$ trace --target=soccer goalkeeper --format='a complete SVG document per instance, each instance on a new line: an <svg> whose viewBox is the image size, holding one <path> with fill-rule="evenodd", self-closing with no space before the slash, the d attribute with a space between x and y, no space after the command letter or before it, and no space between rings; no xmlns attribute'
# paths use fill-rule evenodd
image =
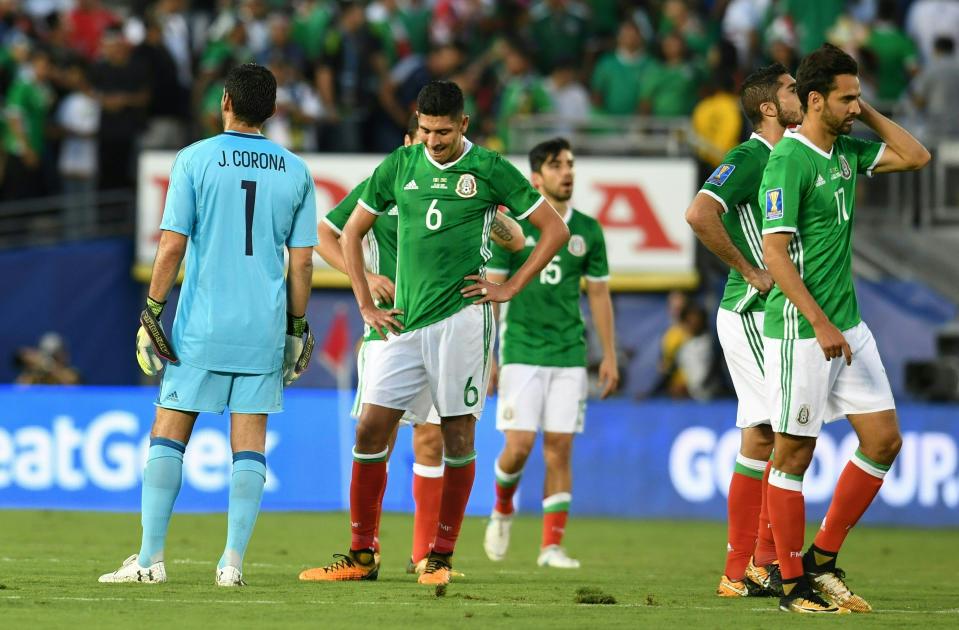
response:
<svg viewBox="0 0 959 630"><path fill-rule="evenodd" d="M260 134L261 125L275 112L276 78L263 66L245 64L229 71L221 103L225 133L187 147L178 154L172 170L161 226L161 236L147 301L137 336L137 359L145 374L157 374L167 362L161 384L142 486L142 540L139 552L129 557L118 570L99 577L99 582L165 583L164 548L168 524L182 480L183 454L199 412L221 413L230 407L233 456L226 546L215 571L217 586L243 586L242 562L260 506L266 474L265 445L267 414L282 411L283 385L292 383L308 365L312 343L305 317L312 274L312 248L316 243L316 206L313 180L302 160ZM159 319L189 242L186 271L170 341L165 335ZM284 244L289 250L288 280L284 280Z"/></svg>

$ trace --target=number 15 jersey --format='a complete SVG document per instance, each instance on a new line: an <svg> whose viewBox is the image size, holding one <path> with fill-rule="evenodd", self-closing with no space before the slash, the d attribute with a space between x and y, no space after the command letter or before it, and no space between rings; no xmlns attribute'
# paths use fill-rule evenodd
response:
<svg viewBox="0 0 959 630"><path fill-rule="evenodd" d="M476 146L464 139L464 152L458 159L444 164L437 163L428 154L425 145L403 146L392 153L376 168L359 200L359 205L378 216L395 204L398 212L397 239L396 292L395 307L404 312L398 317L408 332L450 317L474 301L462 297L459 290L470 283L463 277L482 272L492 255L489 232L499 204L504 205L518 218L526 218L544 199L508 160L496 153Z"/></svg>
<svg viewBox="0 0 959 630"><path fill-rule="evenodd" d="M160 228L189 236L185 273L172 333L172 342L182 362L208 370L255 374L269 373L281 368L286 326L286 284L284 276L284 247L313 247L317 241L316 205L313 180L304 162L291 152L259 135L227 132L191 145L179 152L173 166Z"/></svg>

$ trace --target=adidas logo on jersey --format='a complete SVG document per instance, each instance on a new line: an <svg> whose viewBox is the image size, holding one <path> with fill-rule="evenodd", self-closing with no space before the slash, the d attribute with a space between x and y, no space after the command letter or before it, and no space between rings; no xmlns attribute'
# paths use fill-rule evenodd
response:
<svg viewBox="0 0 959 630"><path fill-rule="evenodd" d="M825 180L821 175L822 174L817 174L817 177L815 185L817 187L821 187L819 186L825 185L826 181Z"/></svg>
<svg viewBox="0 0 959 630"><path fill-rule="evenodd" d="M418 187L415 181L416 180L411 180L404 186L403 190L418 190Z"/></svg>
<svg viewBox="0 0 959 630"><path fill-rule="evenodd" d="M530 246L535 247L537 243L536 239L532 236L527 234L525 242L525 246Z"/></svg>

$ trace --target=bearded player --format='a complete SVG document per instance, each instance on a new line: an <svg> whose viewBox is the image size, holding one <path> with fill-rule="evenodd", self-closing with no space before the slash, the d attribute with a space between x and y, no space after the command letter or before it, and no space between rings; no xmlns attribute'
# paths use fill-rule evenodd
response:
<svg viewBox="0 0 959 630"><path fill-rule="evenodd" d="M726 565L716 593L723 597L766 595L778 591L778 569L774 544L763 497L773 439L765 388L763 342L762 337L765 297L772 287L772 279L763 263L761 234L762 212L757 200L763 172L773 147L781 140L787 127L800 124L802 114L796 91L796 81L782 64L774 64L758 70L746 78L741 91L741 106L755 128L749 139L730 151L706 182L686 212L686 218L701 242L731 268L717 315L717 332L738 399L736 424L741 430L741 443L728 493L728 520Z"/></svg>
<svg viewBox="0 0 959 630"><path fill-rule="evenodd" d="M323 569L326 580L376 579L377 571L372 548L380 497L384 486L389 439L405 410L425 418L431 398L441 419L444 444L443 492L434 544L418 582L436 585L450 582L452 557L475 476L474 425L484 406L495 324L489 303L509 301L545 267L570 234L560 216L506 159L465 139L470 117L464 114L463 93L452 81L432 81L420 91L417 101L419 131L424 144L397 149L375 170L341 236L346 267L365 323L389 337L376 365L370 371L357 430L351 490L351 544L348 552ZM484 278L490 256L489 233L499 205L504 205L519 218L527 218L542 236L526 264L501 286ZM362 241L377 219L395 205L398 210L396 299L393 309L378 309L371 294L364 270Z"/></svg>
<svg viewBox="0 0 959 630"><path fill-rule="evenodd" d="M847 535L874 499L902 444L892 393L872 334L861 318L852 279L852 240L857 174L917 170L929 162L930 154L913 136L862 100L856 60L828 43L803 59L797 73L797 92L805 115L801 130L787 133L770 155L761 184L759 201L763 206L763 257L775 284L765 305L765 369L770 417L775 435L773 460L767 493L769 514L780 564L784 596L780 601L781 610L803 613L869 612L872 606L849 590L836 558ZM825 518L810 548L803 555L805 516L802 486L823 422L846 416L858 436L859 446L841 474ZM877 134L881 143L848 136L857 118Z"/></svg>
<svg viewBox="0 0 959 630"><path fill-rule="evenodd" d="M587 391L587 358L584 320L580 311L580 285L585 278L591 314L602 344L603 356L599 369L603 399L617 388L619 380L605 241L599 221L571 207L575 170L574 155L567 140L558 138L534 146L529 155L532 184L564 218L571 235L566 248L562 248L532 282L504 308L500 352L502 365L498 376L497 429L504 433L505 445L494 465L496 502L485 533L484 548L491 561L503 561L509 545L513 511L513 496L538 433L543 433L543 452L546 465L541 546L537 562L539 566L570 569L579 568L579 561L568 556L562 543L572 497L571 453L574 435L583 431ZM496 247L487 277L493 282L505 282L521 269L541 237L535 226L523 226L527 237L525 250L513 254Z"/></svg>

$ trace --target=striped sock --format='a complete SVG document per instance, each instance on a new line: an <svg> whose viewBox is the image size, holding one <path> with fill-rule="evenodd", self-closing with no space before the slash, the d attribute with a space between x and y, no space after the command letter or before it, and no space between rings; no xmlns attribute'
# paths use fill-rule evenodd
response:
<svg viewBox="0 0 959 630"><path fill-rule="evenodd" d="M766 464L764 474L762 480L762 490L761 488L762 500L757 531L757 541L754 556L754 560L757 566L765 566L770 564L777 559L775 544L769 519L768 502L767 498L769 473L772 466L771 459Z"/></svg>
<svg viewBox="0 0 959 630"><path fill-rule="evenodd" d="M733 475L730 482L727 504L728 519L727 524L727 553L724 574L732 580L741 581L756 544L758 520L762 504L763 472L768 462L747 458L740 453L737 457Z"/></svg>
<svg viewBox="0 0 959 630"><path fill-rule="evenodd" d="M148 567L157 562L163 561L166 535L174 504L182 483L182 468L185 445L182 441L159 437L151 438L148 456L143 476L141 510L142 537L138 560L139 566Z"/></svg>
<svg viewBox="0 0 959 630"><path fill-rule="evenodd" d="M442 501L444 466L429 466L413 463L413 495L415 506L411 560L415 563L426 557L431 549L438 525L440 505Z"/></svg>
<svg viewBox="0 0 959 630"><path fill-rule="evenodd" d="M433 550L438 553L448 554L453 552L462 524L475 477L475 461L476 455L475 451L466 456L457 458L451 457L444 457L445 467L443 481L443 489L435 540Z"/></svg>
<svg viewBox="0 0 959 630"><path fill-rule="evenodd" d="M551 545L560 545L564 536L571 500L571 494L567 492L559 492L544 498L542 505L543 511L542 549Z"/></svg>
<svg viewBox="0 0 959 630"><path fill-rule="evenodd" d="M230 485L228 516L228 531L225 549L218 564L218 569L230 565L242 571L242 562L260 509L266 473L266 462L264 453L256 451L239 451L233 454L233 472Z"/></svg>
<svg viewBox="0 0 959 630"><path fill-rule="evenodd" d="M494 510L499 513L504 515L508 515L514 513L513 499L523 472L522 469L514 473L506 473L500 467L497 460L494 465L496 502L495 500Z"/></svg>
<svg viewBox="0 0 959 630"><path fill-rule="evenodd" d="M857 449L845 467L837 483L832 501L814 542L816 547L833 554L837 554L848 533L869 507L882 485L884 477L890 469L890 465L881 464L870 459Z"/></svg>
<svg viewBox="0 0 959 630"><path fill-rule="evenodd" d="M782 576L784 583L800 578L804 575L802 557L804 542L805 512L804 498L802 492L802 476L787 474L772 467L770 473L767 494L770 520L772 527Z"/></svg>
<svg viewBox="0 0 959 630"><path fill-rule="evenodd" d="M375 542L375 535L380 506L380 501L386 481L388 449L376 454L359 454L354 447L353 452L354 460L352 470L350 493L351 549L355 551L373 549Z"/></svg>

